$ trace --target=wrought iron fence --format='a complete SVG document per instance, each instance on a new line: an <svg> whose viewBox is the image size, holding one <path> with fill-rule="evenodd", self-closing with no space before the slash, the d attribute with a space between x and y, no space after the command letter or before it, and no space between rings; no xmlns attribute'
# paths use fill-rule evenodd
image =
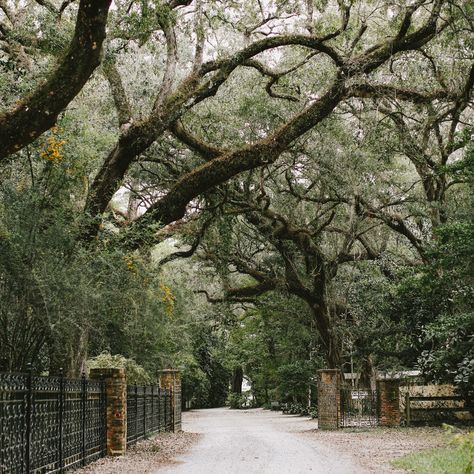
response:
<svg viewBox="0 0 474 474"><path fill-rule="evenodd" d="M54 377L43 377L24 374L0 373L0 472L12 474L58 472L84 465L105 455L106 445L106 395L104 382L87 380L84 376L80 379L69 379L62 376Z"/></svg>
<svg viewBox="0 0 474 474"><path fill-rule="evenodd" d="M340 392L341 400L341 414L340 421L341 427L355 427L374 426L378 425L378 407L377 392L368 388L342 388Z"/></svg>
<svg viewBox="0 0 474 474"><path fill-rule="evenodd" d="M154 433L173 430L174 418L172 391L169 389L162 389L158 386L133 386L129 385L127 388L127 445L132 444Z"/></svg>
<svg viewBox="0 0 474 474"><path fill-rule="evenodd" d="M81 379L69 379L62 376L54 377L43 377L26 374L0 373L0 473L17 474L37 474L61 472L90 463L106 454L107 424L107 405L105 381L87 380L84 375ZM127 388L127 444L134 443L154 433L173 430L174 422L172 389L161 389L157 386L128 386Z"/></svg>

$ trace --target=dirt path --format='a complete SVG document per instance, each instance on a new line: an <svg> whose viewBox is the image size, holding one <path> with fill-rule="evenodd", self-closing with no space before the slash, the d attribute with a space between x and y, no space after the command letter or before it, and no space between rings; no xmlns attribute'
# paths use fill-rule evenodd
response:
<svg viewBox="0 0 474 474"><path fill-rule="evenodd" d="M364 474L368 472L352 457L345 455L310 436L302 435L318 426L316 422L311 420L258 409L243 411L222 409L198 410L185 414L183 427L185 431L195 432L203 434L199 442L187 453L178 457L173 465L164 466L155 470L154 474L289 474L309 473L332 474Z"/></svg>
<svg viewBox="0 0 474 474"><path fill-rule="evenodd" d="M395 469L389 461L415 451L446 446L448 441L448 437L443 429L434 427L388 428L377 427L373 428L346 429L334 431L324 431L316 430L304 433L303 436L307 436L335 450L352 454L360 464L373 474L384 474L405 473L406 471Z"/></svg>

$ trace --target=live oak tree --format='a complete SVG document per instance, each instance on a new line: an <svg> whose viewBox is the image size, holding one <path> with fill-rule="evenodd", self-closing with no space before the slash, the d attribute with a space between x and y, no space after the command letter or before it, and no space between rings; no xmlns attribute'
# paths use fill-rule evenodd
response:
<svg viewBox="0 0 474 474"><path fill-rule="evenodd" d="M246 217L255 227L263 229L260 244L271 243L277 248L286 266L286 277L280 281L272 276L272 272L262 272L239 261L228 262L249 273L259 282L255 286L227 289L226 297L232 299L252 297L280 286L286 288L305 299L316 314L315 320L325 347L328 363L332 366L341 365L340 342L335 334L336 326L329 311L327 287L328 281L337 274L338 265L344 261L379 258L381 251L365 235L365 231L355 232L349 218L344 218L349 224L346 229L338 229L343 236L340 250L327 259L315 243L330 222L325 222L326 209L322 210L318 220L313 221L314 228L291 228L286 217L269 210L269 201L258 195L258 186L243 189L245 196L257 195L253 201L248 197L241 206L247 209ZM357 121L361 119L353 109L361 106L361 98L369 102L368 110L387 111L387 100L390 105L411 102L417 107L438 108L442 110L442 120L451 117L452 125L442 152L444 163L453 150L454 134L461 115L467 107L472 87L472 79L468 60L461 63L461 82L448 88L445 82L429 88L414 77L412 82L420 88L405 89L392 65L393 85L381 84L351 83L351 88L329 105L329 109L352 107L352 114ZM238 157L237 167L241 170L246 169L248 156L257 151L256 162L262 166L274 161L301 132L294 129L294 121L275 128L274 135L236 150L230 145L227 150L223 150L194 136L178 123L171 128L175 136L206 159L206 164L182 174L170 192L177 197L187 191L182 187L186 182L193 183L183 204L197 197L201 179L194 174L201 172L213 180L212 167L220 162L219 176L232 173L230 157ZM423 259L423 241L411 228L409 220L393 212L404 198L401 193L387 197L382 195L382 203L373 200L373 196L368 200L353 190L347 190L329 198L313 197L314 202L327 203L331 206L338 203L348 207L356 219L378 220L406 238ZM258 62L247 61L245 66L256 70L269 80L265 89L273 99L276 93L271 88L277 80L304 66L304 62L286 71L276 72ZM297 258L306 261L306 278L313 276L313 282L309 287L302 283L295 269L295 251L284 247L288 241L296 246L301 253ZM173 200L168 201L170 194L153 204L142 220L150 219L147 215L165 202L167 213L177 202ZM414 71L423 62L428 62L436 69L436 64L424 50L421 59L412 59ZM424 188L429 205L434 207L432 185L426 184ZM425 137L436 132L436 121L431 120L426 126ZM291 102L298 102L298 98L287 93L277 98ZM342 89L340 81L331 93L333 99ZM410 149L410 157L417 165L420 160L412 157L417 150ZM295 195L302 200L311 201L311 197ZM295 120L299 128L298 118L307 117L303 111ZM278 148L278 140L283 140L285 147ZM167 223L170 219L159 217L160 222ZM422 173L422 166L417 166L417 172ZM322 117L318 117L312 125L316 125ZM409 137L403 137L401 141L407 143ZM399 60L406 66L406 57ZM261 180L266 183L270 177L266 176ZM424 181L436 179L424 176ZM437 200L444 199L441 192ZM357 251L351 254L354 244ZM322 105L317 99L314 105ZM257 126L255 132L256 137L259 131ZM180 215L185 211L183 206Z"/></svg>
<svg viewBox="0 0 474 474"><path fill-rule="evenodd" d="M376 73L379 69L385 72L387 63L391 58L407 56L410 51L419 49L441 35L456 18L454 5L439 0L428 7L421 1L406 7L385 8L392 17L382 32L377 25L377 16L367 3L355 15L353 5L341 2L320 7L320 18L314 18L314 9L300 4L282 7L271 5L260 10L250 5L225 12L202 3L182 9L182 3L127 5L117 4L117 18L106 56L112 56L105 69L118 110L120 130L116 144L103 162L91 186L85 211L91 218L102 214L134 161L168 130L176 129L178 120L191 110L216 94L238 68L255 68L269 79L267 89L271 98L281 100L280 94L272 89L283 75L281 71L274 71L264 56L271 51L293 51L296 46L306 49L309 57L294 69L310 64L314 71L323 66L325 77L311 93L313 98L298 108L293 116L284 118L279 126L264 133L265 137L221 153L179 177L160 199L155 200L137 224L139 229L152 222L167 224L183 217L188 204L203 192L242 172L276 160L288 145L330 115L340 102L352 96L370 97L397 93L400 97L418 95L417 91L392 85L389 80L379 80ZM148 106L149 112L140 118L134 117L114 62L117 56L115 50L135 44L156 46L154 35L160 30L166 45L166 59L160 87ZM46 104L34 109L35 96L3 118L5 138L12 139L7 124L17 127L17 132L29 137L12 145L23 146L53 123L48 117L56 117L83 85L84 76L92 72L89 68L74 87L74 81L66 81L55 91L57 77L71 77L59 68L39 95L58 107L54 114ZM236 16L236 27L230 29L235 45L238 37L244 47L209 47L207 41L214 33L211 27L228 30L228 16ZM180 58L179 43L183 38L180 29L194 29L194 58ZM14 117L21 111L37 118L42 114L44 126L35 125L29 118L16 123ZM71 62L80 32L76 31L70 51L65 60ZM435 98L450 91L437 89L428 91L427 98ZM100 50L101 37L90 38L92 51ZM194 18L191 26L185 16L191 7ZM90 236L96 233L98 223L87 231ZM101 28L85 24L101 36ZM108 5L104 5L102 11L102 22ZM215 18L211 25L206 24L211 15ZM93 57L90 66L95 67L97 58ZM27 122L30 129L18 126ZM15 150L5 148L5 155ZM61 90L69 93L62 99ZM76 56L74 65L81 67ZM58 93L54 101L50 98Z"/></svg>
<svg viewBox="0 0 474 474"><path fill-rule="evenodd" d="M317 28L311 28L311 33L299 33L298 23L280 19L281 28L290 29L291 33L273 34L258 40L259 29L247 31L247 45L218 59L203 60L204 25L199 25L195 55L186 70L178 70L178 53L174 18L169 9L159 14L167 45L166 67L158 94L154 94L148 107L149 113L140 119L129 117L126 123L122 123L119 139L100 169L91 186L86 211L91 216L97 216L103 212L134 161L168 130L176 130L178 120L216 94L237 69L243 67L255 67L275 83L281 74L257 58L270 50L301 47L308 51L313 69L319 64L328 64L324 69L325 75L306 106L299 107L294 115L283 119L277 128L265 132L263 138L214 155L205 163L179 176L170 188L148 208L145 214L137 220L135 227L141 229L152 223L168 224L183 217L190 202L204 192L241 172L275 160L295 140L330 115L340 102L352 96L376 96L387 93L409 96L419 94L411 89L394 87L388 81L378 81L374 74L379 68L383 69L389 59L420 48L438 36L448 25L448 20L441 20L440 11L451 6L442 2L434 2L429 12L420 2L399 11L391 25L393 33L388 39L381 39L367 11L368 18L351 15L351 6L340 3L337 7L342 21L326 34L316 34ZM115 103L122 106L128 102L122 96L117 74L108 75L114 83ZM335 7L329 4L324 12L331 18ZM437 98L441 91L428 91L427 98ZM221 51L208 49L205 55L212 57ZM128 114L121 108L120 118L123 122ZM260 23L268 23L264 12ZM89 233L95 234L96 226ZM306 20L308 15L299 15Z"/></svg>
<svg viewBox="0 0 474 474"><path fill-rule="evenodd" d="M244 172L284 161L286 153L311 131L312 148L329 148L319 130L329 118L346 113L349 130L358 122L363 134L372 126L373 117L386 116L426 181L425 192L431 196L446 186L431 172L439 166L424 158L431 153L432 137L445 133L445 119L451 120L451 137L443 142L440 163L441 167L456 147L454 136L465 121L472 85L469 54L455 58L458 80L419 81L419 69L426 66L438 72L445 45L461 45L470 21L468 3L439 1L375 5L370 2L286 3L244 3L227 8L206 2L117 2L107 17L108 3L79 4L75 33L67 36L65 52L45 84L37 84L35 91L0 116L0 142L9 162L27 163L32 141L52 125L62 110L67 109L61 121L78 124L78 117L87 117L85 125L107 139L93 138L86 157L88 173L83 173L84 186L73 185L74 199L79 205L85 200L78 241L118 242L129 248L158 240L184 226L197 227L197 238L206 232L208 215L220 200L220 186ZM375 201L366 201L349 193L337 202L341 209L350 210L361 220L377 219L408 238L413 226ZM0 3L3 52L15 61L31 53L28 39L11 33L17 19L13 1ZM271 227L279 224L280 215L268 215L272 209L266 208L262 185L247 189L245 197L257 211L253 219L262 219ZM102 73L108 84L116 116L104 107L104 80L96 74L85 87L86 93L67 108L96 67L103 49ZM54 18L63 10L61 24L72 24L74 3L42 2L37 8ZM413 106L435 111L428 135L418 125L416 114L409 118L399 113ZM124 185L134 195L125 213L110 203ZM310 246L302 254L313 252L313 270L321 258L298 228L298 245ZM245 98L257 92L261 93L261 113ZM369 256L371 246L353 238L355 247ZM424 133L425 140L414 153L408 144ZM281 234L284 245L294 245L293 236ZM78 43L91 46L81 49L81 57L75 54ZM70 147L71 156L83 149L77 144ZM329 211L314 226L325 226ZM73 124L68 132L73 144L76 131ZM81 103L88 103L89 110L75 110ZM177 222L157 235L156 229ZM292 261L288 249L279 255ZM110 223L110 215L117 217L115 228ZM105 20L108 19L107 37L104 41ZM235 108L243 112L236 119ZM344 245L345 235L336 244ZM271 239L267 232L259 238ZM111 237L118 230L119 240ZM323 288L316 284L314 293Z"/></svg>
<svg viewBox="0 0 474 474"><path fill-rule="evenodd" d="M325 136L321 130L318 139L323 153L304 156L306 150L295 149L293 161L278 160L275 171L266 172L257 180L247 182L235 199L232 188L224 193L222 201L231 207L231 214L241 212L249 223L260 230L260 236L246 237L238 248L250 247L250 255L228 261L244 273L248 272L258 283L248 287L226 289L227 299L239 301L279 288L286 288L305 299L317 314L315 319L322 338L330 366L341 365L340 342L335 334L336 325L329 313L327 282L336 275L340 264L355 261L380 259L387 250L386 241L388 231L401 235L406 249L398 256L407 261L421 264L426 257L425 250L432 234L423 230L440 222L439 216L446 189L463 181L448 182L442 168L454 152L463 148L466 142L456 141L455 132L462 117L468 121L471 113L469 106L472 83L472 72L469 68L469 57L466 62L462 62L460 80L456 84L450 75L452 91L436 89L427 95L413 89L404 93L389 88L381 90L365 103L358 98L341 102L340 110L347 116L346 126L357 126L361 138L351 145L348 141L339 144L330 138L331 129ZM308 167L307 162L322 165L324 152L334 161L338 154L347 154L350 161L358 152L362 161L369 162L369 156L375 156L376 166L402 160L404 154L414 167L415 174L410 176L395 180L390 170L359 168L354 171L359 177L358 183L348 182L343 187L337 171L349 172L346 164L338 162L335 168L327 165L325 170L330 177L321 192L317 182L301 172L302 167ZM278 252L286 267L286 275L279 279L274 277L275 271L264 271L247 262L253 261L258 253L251 244L254 239L264 252L269 252L268 245ZM179 129L174 133L190 147L208 159L225 153L215 146L205 143ZM446 85L438 70L446 67L445 58L440 58L438 66L424 50L411 66L414 71L428 61L433 69L434 80ZM341 234L340 250L331 247L331 257L326 257L320 242L326 226L331 232ZM381 133L374 116L385 115L397 126L393 130L384 123L380 126L387 135L387 144L375 146L370 140L380 140ZM295 210L302 202L317 215L307 223L295 225ZM283 215L272 208L266 185L272 188L271 196L285 192L285 205L288 215ZM403 133L417 133L417 125L400 129L400 122L409 117L409 110L413 115L412 120L422 124L424 140L417 140ZM310 285L303 284L296 270L295 253L300 261L305 263L306 279L314 277ZM274 187L272 174L281 172L282 167L288 174L282 185ZM413 81L422 91L425 86L426 77L414 76ZM346 209L337 226L333 222L335 210ZM385 232L374 240L371 229L386 226ZM431 137L436 138L435 144L440 157L436 164ZM223 254L216 254L215 259L221 261L230 250L226 247ZM366 99L365 89L361 86L357 93ZM394 79L399 81L398 72L392 64ZM374 193L372 180L380 182ZM360 152L357 148L366 147L369 142L369 150ZM423 147L432 147L423 153L417 146ZM286 242L293 244L297 249L285 247ZM418 215L412 216L414 207L418 207ZM307 181L306 189L297 181ZM310 135L311 144L319 142ZM304 157L298 161L298 152ZM416 186L420 178L422 187ZM428 212L423 216L424 207ZM390 91L392 95L383 96Z"/></svg>

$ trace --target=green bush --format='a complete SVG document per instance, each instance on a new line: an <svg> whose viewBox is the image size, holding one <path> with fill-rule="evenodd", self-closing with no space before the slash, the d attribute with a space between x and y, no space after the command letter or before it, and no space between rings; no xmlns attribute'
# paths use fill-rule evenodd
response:
<svg viewBox="0 0 474 474"><path fill-rule="evenodd" d="M99 355L86 361L87 370L94 368L124 368L126 373L126 379L128 384L148 385L149 384L156 383L156 378L151 376L143 367L136 363L133 359L129 359L119 354L113 355L108 352L104 352Z"/></svg>
<svg viewBox="0 0 474 474"><path fill-rule="evenodd" d="M300 403L289 403L282 405L282 409L283 413L288 414L304 416L312 416L313 418L317 417L317 409L314 407L308 408L307 406ZM315 416L312 415L315 413Z"/></svg>
<svg viewBox="0 0 474 474"><path fill-rule="evenodd" d="M239 409L246 408L247 406L247 398L244 394L230 393L227 398L227 405L232 409Z"/></svg>

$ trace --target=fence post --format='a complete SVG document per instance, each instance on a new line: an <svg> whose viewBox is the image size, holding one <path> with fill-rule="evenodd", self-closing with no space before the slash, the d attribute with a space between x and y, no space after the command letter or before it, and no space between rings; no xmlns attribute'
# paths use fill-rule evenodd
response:
<svg viewBox="0 0 474 474"><path fill-rule="evenodd" d="M410 394L408 390L405 395L405 401L406 421L406 425L409 426L410 426L411 422L411 415L410 398Z"/></svg>
<svg viewBox="0 0 474 474"><path fill-rule="evenodd" d="M64 369L60 368L59 383L59 438L58 442L59 458L59 472L63 473L64 464L63 447L64 422L64 375L63 370Z"/></svg>
<svg viewBox="0 0 474 474"><path fill-rule="evenodd" d="M167 406L168 408L167 397L167 388L163 389L164 410L164 431L167 431L168 424L167 423L168 411Z"/></svg>
<svg viewBox="0 0 474 474"><path fill-rule="evenodd" d="M389 427L400 426L400 415L399 392L400 382L398 379L381 379L377 381L377 388L378 404L380 425Z"/></svg>
<svg viewBox="0 0 474 474"><path fill-rule="evenodd" d="M127 431L127 389L125 375L125 370L122 368L99 368L90 370L90 379L101 379L105 382L107 423L106 424L106 443L107 455L112 456L124 455L126 451Z"/></svg>
<svg viewBox="0 0 474 474"><path fill-rule="evenodd" d="M340 425L340 415L341 409L340 405L341 395L341 374L339 369L324 369L318 371L318 428L322 430L329 430L338 429Z"/></svg>
<svg viewBox="0 0 474 474"><path fill-rule="evenodd" d="M154 402L155 404L154 395L154 385L152 385L151 388L151 431L154 431L154 420L155 422L154 415Z"/></svg>
<svg viewBox="0 0 474 474"><path fill-rule="evenodd" d="M86 466L86 427L87 429L86 422L86 412L87 390L87 382L85 373L83 372L81 376L81 409L82 415L81 413L82 423L82 438L81 442L82 446L82 466Z"/></svg>
<svg viewBox="0 0 474 474"><path fill-rule="evenodd" d="M147 386L145 386L144 389L143 408L143 412L144 420L143 425L144 437L146 437L146 416L147 392Z"/></svg>
<svg viewBox="0 0 474 474"><path fill-rule="evenodd" d="M161 390L160 386L158 386L158 431L161 432L162 423L161 422L162 415L161 406L161 401L162 397Z"/></svg>
<svg viewBox="0 0 474 474"><path fill-rule="evenodd" d="M135 442L137 442L138 438L138 394L138 387L136 383L135 385L135 409Z"/></svg>
<svg viewBox="0 0 474 474"><path fill-rule="evenodd" d="M159 377L160 387L170 390L171 402L171 412L172 428L173 432L181 431L182 427L181 412L181 375L179 369L164 369L159 372Z"/></svg>
<svg viewBox="0 0 474 474"><path fill-rule="evenodd" d="M27 369L27 382L26 405L26 443L25 462L25 466L26 474L29 474L31 471L31 452L32 414L32 408L33 398L32 394L33 386L32 365L28 362Z"/></svg>

